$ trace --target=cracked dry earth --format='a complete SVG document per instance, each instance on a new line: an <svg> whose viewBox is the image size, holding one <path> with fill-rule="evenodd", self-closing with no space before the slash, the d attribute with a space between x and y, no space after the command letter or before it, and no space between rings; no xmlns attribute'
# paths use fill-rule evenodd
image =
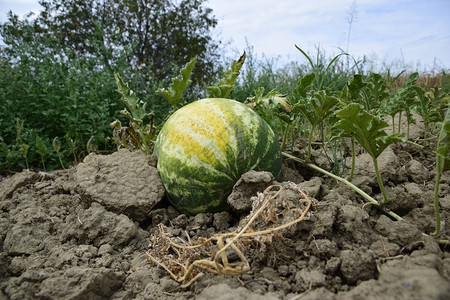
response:
<svg viewBox="0 0 450 300"><path fill-rule="evenodd" d="M432 152L418 151L403 143L387 149L380 158L380 167L390 201L388 207L403 217L404 221L395 221L373 206L364 206L363 198L346 186L336 181L293 164L284 167L279 182L293 181L315 201L309 218L297 224L295 230L263 248L249 247L244 254L250 263L250 271L238 276L206 274L187 287L183 287L171 278L164 269L146 260L151 235L156 233L159 222L165 224L170 235L181 240L209 237L217 233L232 231L251 206L250 198L274 182L270 174L253 172L244 174L229 199L237 211L187 216L179 213L168 204L158 172L142 153L122 150L110 155L90 154L84 162L73 168L45 173L26 171L0 179L0 299L247 299L450 299L450 246L439 244L437 238L424 235L433 231L435 224L433 206L434 172ZM352 182L373 196L379 197L379 190L368 159L363 153L358 158L358 172ZM450 235L450 175L447 171L441 181L440 200L443 229L439 239L448 239ZM318 155L315 162L326 167Z"/></svg>

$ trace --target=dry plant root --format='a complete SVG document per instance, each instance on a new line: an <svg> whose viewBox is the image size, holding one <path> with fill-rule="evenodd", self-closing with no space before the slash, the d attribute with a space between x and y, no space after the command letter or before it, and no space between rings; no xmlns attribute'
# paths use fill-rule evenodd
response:
<svg viewBox="0 0 450 300"><path fill-rule="evenodd" d="M262 193L258 193L257 197L252 197L253 205L251 212L242 220L235 232L217 234L209 238L200 238L196 241L192 241L180 244L167 234L167 228L162 224L158 224L158 232L151 236L150 250L146 252L148 261L152 261L167 271L175 281L182 283L185 288L202 276L204 272L227 275L239 275L250 270L250 266L244 252L249 246L256 243L265 249L265 244L270 242L275 238L282 238L282 232L295 229L295 224L309 217L309 212L312 202L308 197L296 184L289 182L283 185L271 185ZM286 189L297 192L298 196L294 201L287 196ZM233 260L229 258L234 255Z"/></svg>

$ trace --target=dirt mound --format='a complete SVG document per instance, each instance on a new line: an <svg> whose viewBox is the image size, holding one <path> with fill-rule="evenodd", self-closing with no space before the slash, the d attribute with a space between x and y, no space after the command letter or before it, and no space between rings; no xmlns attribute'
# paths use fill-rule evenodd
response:
<svg viewBox="0 0 450 300"><path fill-rule="evenodd" d="M164 223L172 237L182 241L192 240L234 230L248 209L251 195L271 184L274 178L257 172L245 174L229 199L239 212L208 213L191 216L180 214L163 199L164 191L156 169L148 164L145 155L123 150L108 156L92 155L83 163L72 169L45 173L24 172L0 180L0 299L255 299L450 299L450 253L447 246L439 244L437 239L422 234L434 230L433 197L434 171L422 152L404 156L405 148L397 147L386 152L385 163L380 164L390 199L389 207L401 215L404 221L394 221L374 207L364 207L362 198L350 188L318 174L285 168L279 181L295 178L305 178L298 185L315 200L309 219L298 223L296 229L262 248L255 244L244 253L250 263L250 271L238 276L226 276L207 273L187 287L183 287L172 279L162 268L146 261L151 234L157 234L157 224ZM376 196L379 192L369 166L359 170L353 182L369 194ZM450 212L450 177L447 171L442 178L440 195L443 224L448 223ZM450 231L445 225L441 238L448 238Z"/></svg>

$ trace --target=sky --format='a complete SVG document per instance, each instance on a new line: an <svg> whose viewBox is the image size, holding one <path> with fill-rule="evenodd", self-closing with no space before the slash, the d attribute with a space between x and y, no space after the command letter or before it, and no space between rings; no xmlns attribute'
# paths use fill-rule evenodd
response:
<svg viewBox="0 0 450 300"><path fill-rule="evenodd" d="M214 33L215 37L223 41L230 56L237 56L250 46L254 54L259 58L277 59L281 64L291 61L306 63L305 57L295 48L295 44L315 58L318 48L331 58L343 51L347 52L357 60L365 58L376 67L407 67L414 70L450 69L450 0L270 0L207 0L206 5L213 9L213 13L219 21ZM0 0L0 22L6 21L6 14L10 9L21 17L30 11L39 12L40 7L37 0Z"/></svg>

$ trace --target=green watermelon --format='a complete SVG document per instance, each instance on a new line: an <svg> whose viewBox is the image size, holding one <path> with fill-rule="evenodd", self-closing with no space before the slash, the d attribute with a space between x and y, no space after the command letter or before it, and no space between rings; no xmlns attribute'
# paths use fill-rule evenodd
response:
<svg viewBox="0 0 450 300"><path fill-rule="evenodd" d="M276 178L279 174L281 169L281 151L278 141L269 125L253 110L242 103L230 99L206 98L189 104L176 111L165 123L158 136L155 143L155 153L158 159L157 167L171 203L180 211L187 214L194 214L202 212L216 212L228 209L227 198L232 190L233 186L242 174L251 170L271 172Z"/></svg>

